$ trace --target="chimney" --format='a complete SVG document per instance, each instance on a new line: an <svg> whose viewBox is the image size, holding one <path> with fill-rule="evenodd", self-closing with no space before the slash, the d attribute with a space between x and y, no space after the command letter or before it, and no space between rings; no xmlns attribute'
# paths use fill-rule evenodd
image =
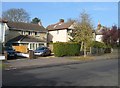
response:
<svg viewBox="0 0 120 88"><path fill-rule="evenodd" d="M64 19L60 19L59 21L60 23L64 23Z"/></svg>
<svg viewBox="0 0 120 88"><path fill-rule="evenodd" d="M42 24L40 20L38 23L39 26L42 26Z"/></svg>

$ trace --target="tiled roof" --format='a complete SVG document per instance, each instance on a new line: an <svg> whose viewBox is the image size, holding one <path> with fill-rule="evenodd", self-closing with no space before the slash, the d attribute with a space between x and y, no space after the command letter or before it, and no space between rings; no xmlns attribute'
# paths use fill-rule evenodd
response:
<svg viewBox="0 0 120 88"><path fill-rule="evenodd" d="M11 43L20 41L21 42L46 42L46 41L38 39L34 37L26 35L22 35L18 36L8 41L9 42Z"/></svg>
<svg viewBox="0 0 120 88"><path fill-rule="evenodd" d="M65 22L67 23L62 22L58 22L58 23L50 25L45 29L50 30L54 30L63 29L67 29L74 23L72 22Z"/></svg>
<svg viewBox="0 0 120 88"><path fill-rule="evenodd" d="M46 32L47 31L44 27L37 24L28 23L18 22L11 22L9 20L7 24L8 26L11 30L20 30L29 31L27 30L31 31L29 30L34 31L39 31Z"/></svg>

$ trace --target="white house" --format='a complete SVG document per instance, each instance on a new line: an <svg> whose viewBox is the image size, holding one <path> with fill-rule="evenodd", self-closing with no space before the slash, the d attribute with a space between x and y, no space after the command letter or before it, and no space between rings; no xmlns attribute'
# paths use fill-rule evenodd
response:
<svg viewBox="0 0 120 88"><path fill-rule="evenodd" d="M5 35L6 35L5 31L7 28L6 22L8 21L0 19L0 54L4 53L3 52L3 46L5 43ZM1 61L1 58L5 58L5 57L0 55L1 56L0 59Z"/></svg>
<svg viewBox="0 0 120 88"><path fill-rule="evenodd" d="M8 31L8 28L6 22L7 24L7 20L4 20L0 19L0 42L4 44L5 42L5 37L8 33L7 29Z"/></svg>
<svg viewBox="0 0 120 88"><path fill-rule="evenodd" d="M65 23L63 19L60 19L60 21L58 23L50 25L46 28L48 31L48 42L54 42L52 43L57 42L67 42L71 40L69 39L73 37L70 36L70 32L71 34L73 29L74 29L74 22L67 22Z"/></svg>
<svg viewBox="0 0 120 88"><path fill-rule="evenodd" d="M103 42L103 35L104 31L108 30L107 29L106 27L100 25L102 24L98 23L97 29L95 31L95 41L102 42Z"/></svg>

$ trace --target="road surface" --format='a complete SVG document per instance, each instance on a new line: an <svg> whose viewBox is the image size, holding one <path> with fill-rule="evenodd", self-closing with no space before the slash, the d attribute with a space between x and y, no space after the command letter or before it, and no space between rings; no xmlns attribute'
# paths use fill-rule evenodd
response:
<svg viewBox="0 0 120 88"><path fill-rule="evenodd" d="M100 60L92 61L84 63L68 65L58 66L43 68L25 69L17 70L3 71L3 85L6 86L117 86L118 84L118 60L116 59L113 59L109 60Z"/></svg>

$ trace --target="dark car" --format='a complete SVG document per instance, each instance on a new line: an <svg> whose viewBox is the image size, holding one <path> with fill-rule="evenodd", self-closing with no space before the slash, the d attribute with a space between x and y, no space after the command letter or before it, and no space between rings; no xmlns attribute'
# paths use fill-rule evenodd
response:
<svg viewBox="0 0 120 88"><path fill-rule="evenodd" d="M17 55L17 54L13 48L8 46L6 48L5 46L5 51L7 54L8 59L10 57L16 57Z"/></svg>
<svg viewBox="0 0 120 88"><path fill-rule="evenodd" d="M41 56L46 56L51 55L51 50L49 48L45 47L41 47L37 48L34 52L34 55Z"/></svg>

